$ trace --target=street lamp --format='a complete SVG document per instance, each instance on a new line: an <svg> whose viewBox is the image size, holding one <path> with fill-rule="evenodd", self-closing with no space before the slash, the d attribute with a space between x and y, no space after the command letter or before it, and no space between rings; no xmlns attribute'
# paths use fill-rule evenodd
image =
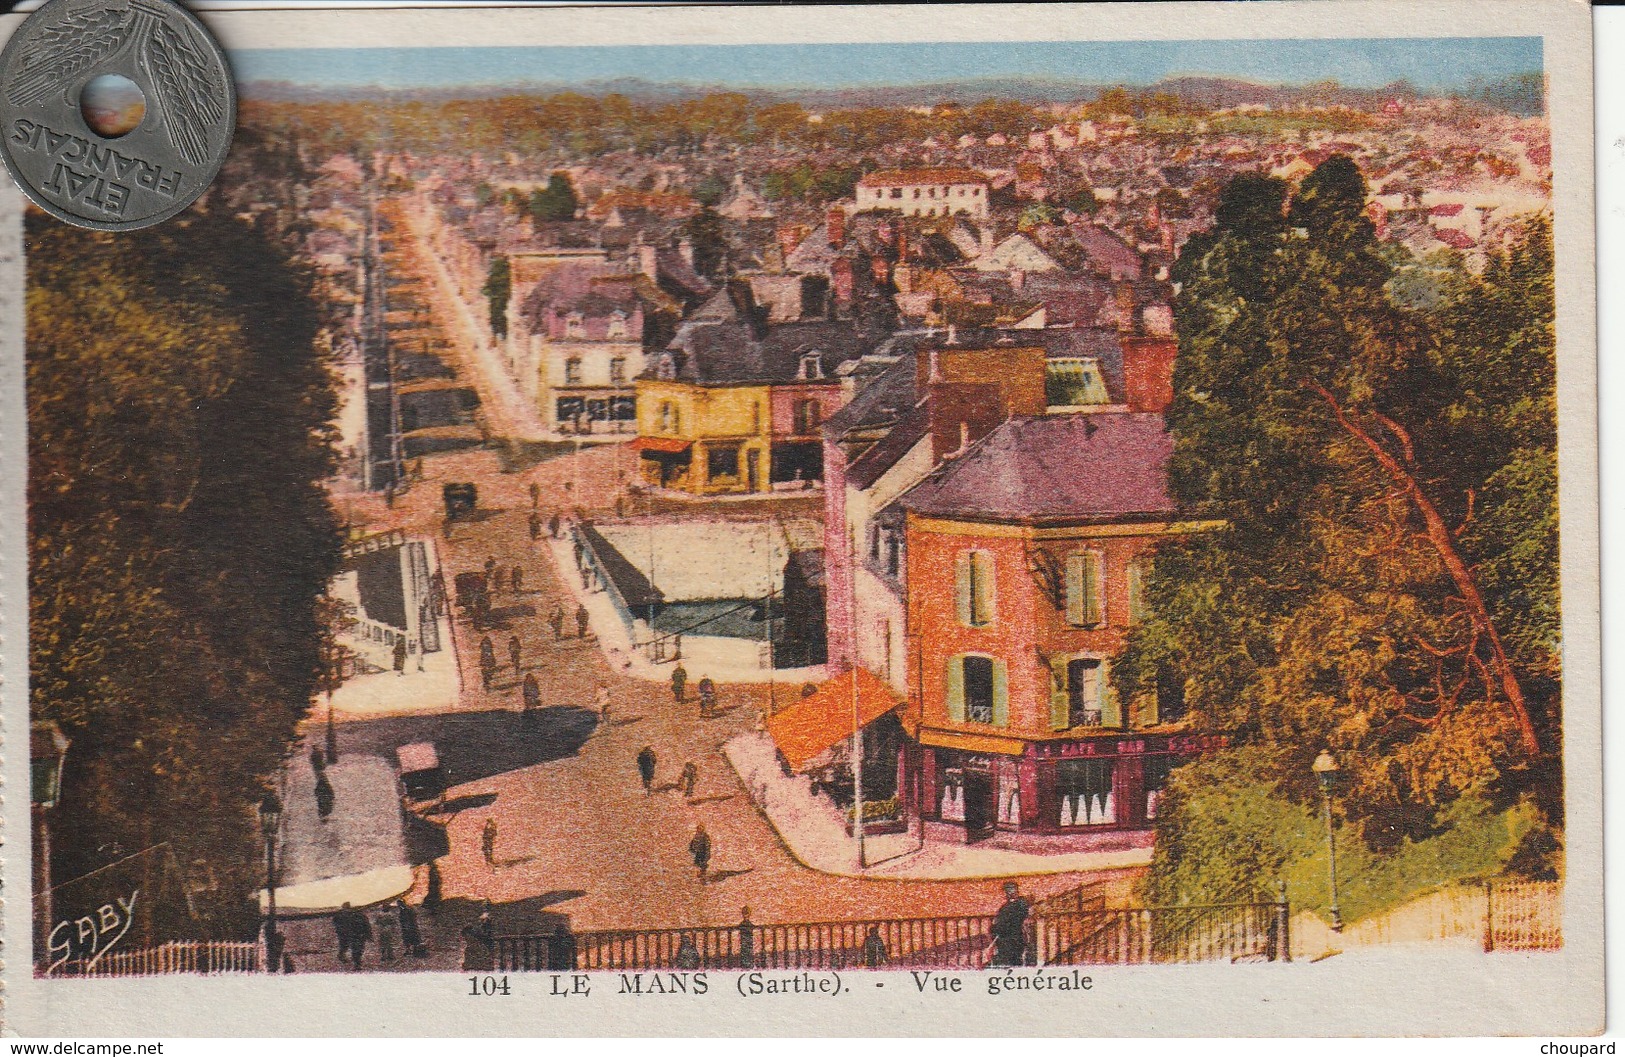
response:
<svg viewBox="0 0 1625 1057"><path fill-rule="evenodd" d="M1336 873L1336 851L1332 812L1333 787L1340 772L1339 766L1328 750L1322 750L1311 766L1320 786L1326 823L1329 855L1330 918L1332 931L1340 932L1343 927L1339 906Z"/></svg>
<svg viewBox="0 0 1625 1057"><path fill-rule="evenodd" d="M276 898L275 855L276 841L283 805L274 792L267 792L259 806L259 819L266 850L267 916L265 927L265 942L267 953L267 971L275 973L280 968L282 943L276 927Z"/></svg>

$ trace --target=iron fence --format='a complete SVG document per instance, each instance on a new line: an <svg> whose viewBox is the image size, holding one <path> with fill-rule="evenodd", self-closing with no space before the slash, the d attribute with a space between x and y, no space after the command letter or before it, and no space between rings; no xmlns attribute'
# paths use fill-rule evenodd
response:
<svg viewBox="0 0 1625 1057"><path fill-rule="evenodd" d="M174 941L155 947L108 954L79 968L76 975L102 977L124 977L181 974L218 975L260 972L262 965L262 949L260 943L225 941Z"/></svg>

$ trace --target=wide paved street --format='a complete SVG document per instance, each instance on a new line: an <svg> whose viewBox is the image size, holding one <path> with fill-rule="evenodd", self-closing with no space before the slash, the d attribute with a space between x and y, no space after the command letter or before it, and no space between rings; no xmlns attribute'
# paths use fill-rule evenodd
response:
<svg viewBox="0 0 1625 1057"><path fill-rule="evenodd" d="M447 904L447 935L489 899L503 931L536 931L553 915L565 915L574 930L736 924L745 906L758 923L992 912L1000 904L1000 879L922 881L831 876L798 864L754 805L721 752L723 741L756 725L769 693L765 685L721 685L719 715L701 719L694 699L677 704L667 685L629 677L613 669L592 634L577 636L574 598L562 582L545 543L529 539L533 484L543 520L557 512L610 515L635 471L635 455L624 445L584 447L504 445L495 436L486 447L423 457L422 477L390 505L376 495L346 494L339 501L371 533L395 527L434 541L449 588L458 572L480 571L491 557L504 572L492 603L492 627L476 630L461 610L454 624L462 693L435 711L384 717L338 715L340 754L370 754L392 760L395 747L413 741L434 740L449 778L446 810L407 828L419 879L410 899L424 897L427 859L438 856ZM1034 875L1021 881L1027 894L1040 896L1096 880L1121 900L1132 880L1132 873ZM442 538L441 483L477 482L480 511ZM686 850L697 824L704 824L715 849L709 877L700 880ZM411 252L419 246L398 226L388 262L398 277L422 264ZM521 718L521 680L526 673L538 679L544 709L528 723ZM643 746L651 746L659 759L654 791L645 795L633 759ZM501 667L489 691L481 687L480 638L489 633ZM455 344L465 331L440 316L450 310L443 296L426 298L438 334ZM700 775L692 800L674 788L685 762L695 763ZM493 866L484 861L481 834L489 819L497 824ZM308 946L328 942L317 922L300 928ZM520 672L508 665L508 639L517 634L521 644ZM566 613L564 636L557 639L547 619L557 606ZM478 358L466 350L451 360L459 372L475 369ZM602 722L595 705L600 686L608 688L609 720ZM407 284L395 296L409 296L431 284ZM521 590L511 589L511 569L522 569Z"/></svg>

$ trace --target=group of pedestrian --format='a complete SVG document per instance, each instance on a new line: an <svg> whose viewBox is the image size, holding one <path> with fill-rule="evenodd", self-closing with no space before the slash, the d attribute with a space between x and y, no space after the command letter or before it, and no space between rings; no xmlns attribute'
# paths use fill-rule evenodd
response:
<svg viewBox="0 0 1625 1057"><path fill-rule="evenodd" d="M548 622L554 634L556 642L563 639L566 622L566 614L562 604L556 603L549 615ZM574 617L578 638L586 639L590 625L590 615L584 605L578 604Z"/></svg>
<svg viewBox="0 0 1625 1057"><path fill-rule="evenodd" d="M416 911L403 898L387 905L378 913L376 930L368 915L347 902L333 915L332 922L338 942L339 962L360 970L367 944L377 937L381 962L391 962L397 957L397 941L401 956L426 957L429 950L423 938Z"/></svg>
<svg viewBox="0 0 1625 1057"><path fill-rule="evenodd" d="M696 685L701 717L708 717L716 714L717 694L715 682L708 676L703 676ZM685 702L688 673L679 660L672 672L670 678L674 703L681 705Z"/></svg>

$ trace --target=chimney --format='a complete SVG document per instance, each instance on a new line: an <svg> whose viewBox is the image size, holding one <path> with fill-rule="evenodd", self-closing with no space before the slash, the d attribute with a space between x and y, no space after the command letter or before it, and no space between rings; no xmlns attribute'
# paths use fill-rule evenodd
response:
<svg viewBox="0 0 1625 1057"><path fill-rule="evenodd" d="M945 344L952 346L958 344L957 337L956 325L949 322L947 330L947 336Z"/></svg>
<svg viewBox="0 0 1625 1057"><path fill-rule="evenodd" d="M900 294L908 294L913 292L913 267L900 261L893 269L893 277L895 286Z"/></svg>
<svg viewBox="0 0 1625 1057"><path fill-rule="evenodd" d="M835 259L831 264L831 275L836 301L850 303L854 295L854 280L853 263L849 257L842 256Z"/></svg>
<svg viewBox="0 0 1625 1057"><path fill-rule="evenodd" d="M1172 374L1178 346L1174 339L1161 337L1134 337L1126 336L1121 339L1125 385L1125 400L1130 411L1162 413L1172 400Z"/></svg>
<svg viewBox="0 0 1625 1057"><path fill-rule="evenodd" d="M933 348L929 354L929 370L928 381L932 383L940 382L942 378L940 370L939 350Z"/></svg>
<svg viewBox="0 0 1625 1057"><path fill-rule="evenodd" d="M683 236L680 240L678 246L679 255L689 266L693 267L694 256L694 252L692 240L687 236Z"/></svg>
<svg viewBox="0 0 1625 1057"><path fill-rule="evenodd" d="M828 242L831 247L837 249L843 249L846 240L845 233L846 213L838 207L833 207L828 210L827 216Z"/></svg>
<svg viewBox="0 0 1625 1057"><path fill-rule="evenodd" d="M640 272L651 280L657 280L657 252L656 247L649 245L639 245L637 249L638 257L638 268Z"/></svg>
<svg viewBox="0 0 1625 1057"><path fill-rule="evenodd" d="M1134 290L1128 282L1118 284L1113 290L1119 331L1133 331L1136 315Z"/></svg>
<svg viewBox="0 0 1625 1057"><path fill-rule="evenodd" d="M1011 287L1014 292L1020 293L1024 289L1026 275L1024 270L1019 268L1011 268L1009 271L1009 282Z"/></svg>
<svg viewBox="0 0 1625 1057"><path fill-rule="evenodd" d="M994 250L994 245L992 228L990 223L984 223L980 229L979 244L979 256L985 258L991 257Z"/></svg>
<svg viewBox="0 0 1625 1057"><path fill-rule="evenodd" d="M897 261L901 263L906 261L908 256L908 239L906 226L899 225L896 238L896 243Z"/></svg>

